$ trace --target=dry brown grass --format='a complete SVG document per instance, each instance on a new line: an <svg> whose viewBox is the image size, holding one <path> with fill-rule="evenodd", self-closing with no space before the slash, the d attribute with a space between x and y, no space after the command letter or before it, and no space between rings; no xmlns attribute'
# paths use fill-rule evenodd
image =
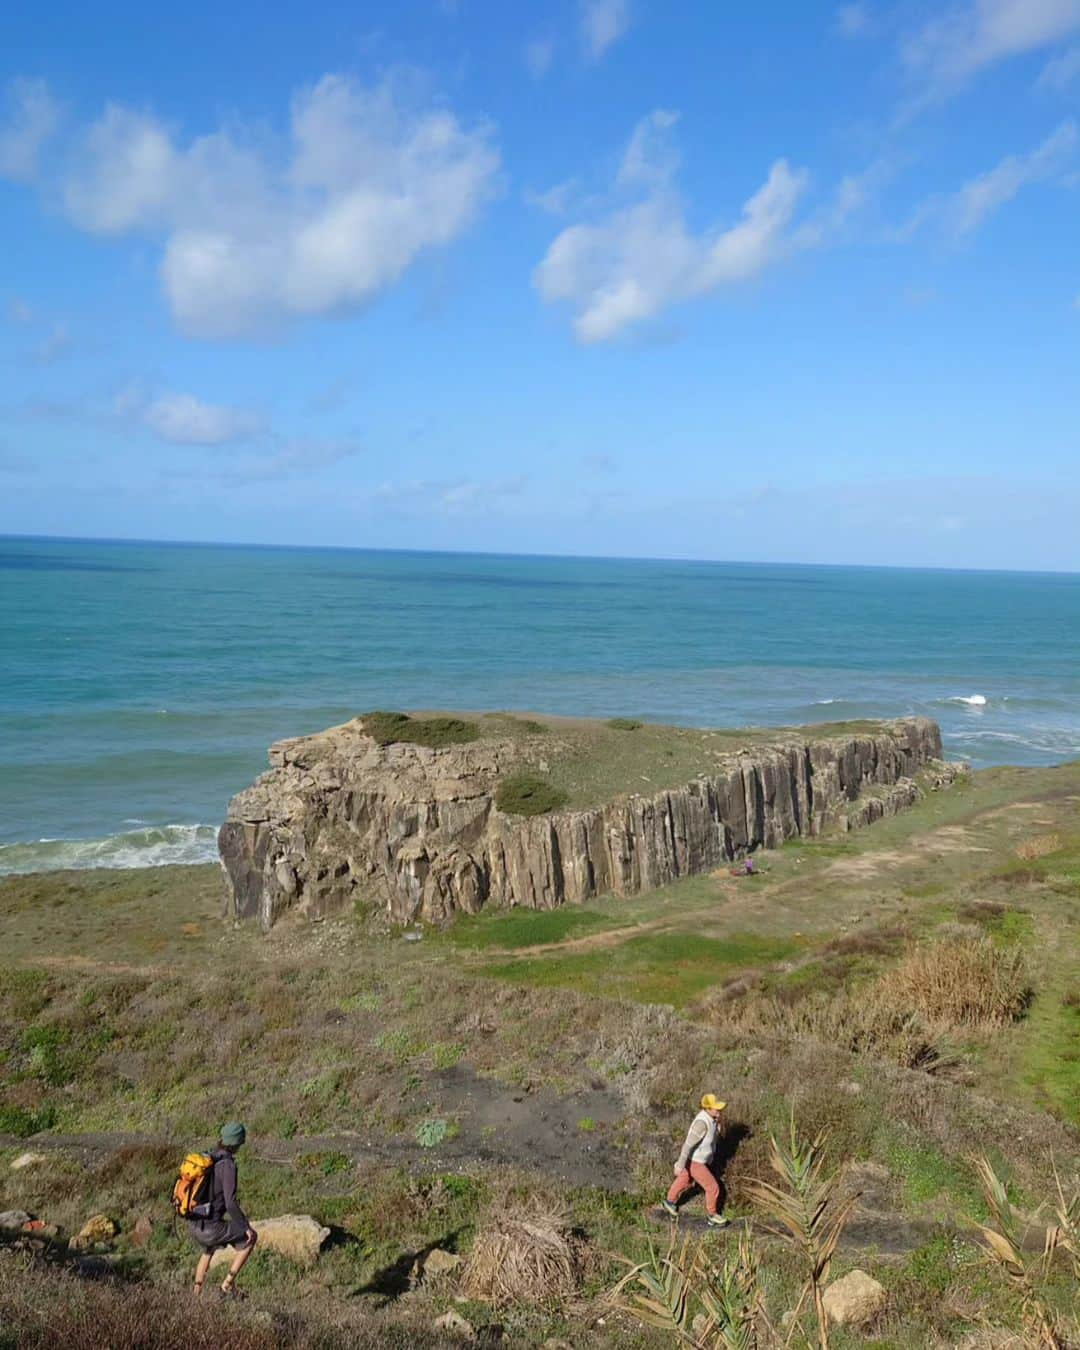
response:
<svg viewBox="0 0 1080 1350"><path fill-rule="evenodd" d="M477 1235L463 1273L461 1287L464 1294L500 1306L517 1303L562 1304L576 1296L588 1266L590 1254L586 1244L571 1228L565 1212L550 1202L537 1199L518 1207L502 1205L491 1210Z"/></svg>
<svg viewBox="0 0 1080 1350"><path fill-rule="evenodd" d="M288 1306L229 1305L218 1299L194 1300L187 1286L178 1289L85 1276L9 1251L0 1253L0 1345L25 1350L176 1350L221 1350L330 1350L345 1345L358 1350L405 1350L412 1347L440 1350L453 1342L435 1332L370 1317L354 1310L307 1309L299 1313L293 1300Z"/></svg>
<svg viewBox="0 0 1080 1350"><path fill-rule="evenodd" d="M876 984L876 994L888 1004L917 1011L932 1021L955 1027L991 1028L1001 1026L1021 1018L1030 1000L1031 988L1025 957L1019 950L998 948L987 937L974 941L942 941L911 949L898 965L884 974Z"/></svg>
<svg viewBox="0 0 1080 1350"><path fill-rule="evenodd" d="M1047 854L1058 851L1062 846L1061 837L1056 833L1049 833L1041 835L1032 836L1022 841L1015 850L1017 857L1025 861L1032 861Z"/></svg>
<svg viewBox="0 0 1080 1350"><path fill-rule="evenodd" d="M937 1071L952 1061L949 1039L959 1029L993 1029L1022 1017L1032 992L1022 953L996 947L990 940L980 937L952 938L909 949L900 962L867 984L830 993L818 990L793 1003L773 996L751 996L723 1005L723 1024L740 1034L829 1043L855 1053L880 1055L903 1067Z"/></svg>

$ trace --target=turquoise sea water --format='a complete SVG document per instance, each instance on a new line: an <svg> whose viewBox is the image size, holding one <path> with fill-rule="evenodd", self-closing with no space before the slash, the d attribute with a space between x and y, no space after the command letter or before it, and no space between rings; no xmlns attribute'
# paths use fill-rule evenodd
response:
<svg viewBox="0 0 1080 1350"><path fill-rule="evenodd" d="M686 724L774 724L925 713L941 721L949 753L976 763L1046 764L1080 756L1080 575L993 573L179 545L0 538L0 871L199 860L214 856L214 832L230 796L263 769L271 740L316 730L372 708L516 709L585 715L625 715Z"/></svg>

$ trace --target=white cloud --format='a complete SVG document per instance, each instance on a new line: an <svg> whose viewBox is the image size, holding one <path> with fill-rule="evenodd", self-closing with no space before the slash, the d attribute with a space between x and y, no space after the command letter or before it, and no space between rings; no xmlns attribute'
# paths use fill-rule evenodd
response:
<svg viewBox="0 0 1080 1350"><path fill-rule="evenodd" d="M630 26L631 16L629 0L581 0L581 27L582 39L587 53L592 60L599 60L613 44L623 36Z"/></svg>
<svg viewBox="0 0 1080 1350"><path fill-rule="evenodd" d="M263 430L263 421L258 415L238 408L207 403L189 394L167 392L147 400L136 390L130 389L121 393L115 404L115 411L121 418L135 421L147 428L160 439L175 444L207 446L217 446L250 438Z"/></svg>
<svg viewBox="0 0 1080 1350"><path fill-rule="evenodd" d="M1068 88L1080 75L1080 46L1075 46L1048 62L1037 80L1037 85L1041 88L1061 92Z"/></svg>
<svg viewBox="0 0 1080 1350"><path fill-rule="evenodd" d="M7 313L9 321L13 324L23 326L31 324L35 317L33 309L22 298L15 297L8 302Z"/></svg>
<svg viewBox="0 0 1080 1350"><path fill-rule="evenodd" d="M432 512L447 515L456 515L486 512L504 507L508 501L523 496L529 481L525 474L489 482L466 478L451 480L412 480L401 483L383 482L371 495L371 499L390 509L411 514L428 514Z"/></svg>
<svg viewBox="0 0 1080 1350"><path fill-rule="evenodd" d="M1080 26L1080 0L966 0L937 15L906 43L901 54L911 70L928 83L928 92L940 96L953 91L980 70L1009 57L1035 51L1068 35Z"/></svg>
<svg viewBox="0 0 1080 1350"><path fill-rule="evenodd" d="M293 98L287 143L279 145L266 135L229 127L185 142L154 116L112 103L82 137L61 187L67 213L80 228L106 236L138 232L162 240L161 279L175 319L187 333L205 338L254 334L293 318L357 311L398 280L422 252L445 245L464 230L493 191L499 161L486 127L468 129L444 108L417 109L393 79L368 89L342 76L327 76Z"/></svg>
<svg viewBox="0 0 1080 1350"><path fill-rule="evenodd" d="M574 326L578 339L587 343L607 340L671 305L753 277L799 244L788 233L796 208L807 184L807 175L781 159L774 163L765 182L745 203L737 223L694 234L687 227L684 208L671 183L675 161L663 137L673 124L674 114L659 111L642 120L633 133L619 171L618 185L642 190L640 200L618 208L598 223L572 225L557 236L534 273L534 283L545 301L569 301L577 310Z"/></svg>
<svg viewBox="0 0 1080 1350"><path fill-rule="evenodd" d="M7 92L7 116L0 124L0 176L16 180L30 180L36 175L42 150L57 129L60 117L59 106L51 95L45 82L39 79L17 78L10 82Z"/></svg>
<svg viewBox="0 0 1080 1350"><path fill-rule="evenodd" d="M553 39L537 38L527 44L525 50L525 59L526 65L533 77L538 79L543 77L550 68L554 56L555 46Z"/></svg>
<svg viewBox="0 0 1080 1350"><path fill-rule="evenodd" d="M525 203L553 216L564 216L568 212L572 197L577 187L577 179L567 179L542 192L526 189L522 195Z"/></svg>
<svg viewBox="0 0 1080 1350"><path fill-rule="evenodd" d="M840 6L836 14L836 23L839 31L844 37L853 38L862 35L867 29L869 25L869 15L865 4L859 3L851 3Z"/></svg>
<svg viewBox="0 0 1080 1350"><path fill-rule="evenodd" d="M1073 121L1064 122L1041 144L1027 155L1012 155L1003 159L992 169L968 181L945 204L946 217L955 233L963 234L975 229L987 216L1015 197L1024 186L1050 178L1063 169L1076 150L1078 139L1077 126Z"/></svg>
<svg viewBox="0 0 1080 1350"><path fill-rule="evenodd" d="M72 341L68 325L64 320L54 323L49 333L38 346L34 353L34 357L39 363L47 365L52 364L70 353Z"/></svg>
<svg viewBox="0 0 1080 1350"><path fill-rule="evenodd" d="M316 470L329 467L360 453L360 447L352 442L298 438L282 442L271 454L247 456L226 466L221 475L226 482L237 484L288 479L302 477Z"/></svg>

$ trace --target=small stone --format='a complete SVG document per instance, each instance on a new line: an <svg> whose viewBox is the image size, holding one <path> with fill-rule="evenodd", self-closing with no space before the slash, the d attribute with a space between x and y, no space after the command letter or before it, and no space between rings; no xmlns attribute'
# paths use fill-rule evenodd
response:
<svg viewBox="0 0 1080 1350"><path fill-rule="evenodd" d="M824 1307L829 1318L836 1325L862 1325L868 1323L883 1310L887 1301L886 1291L881 1284L863 1271L856 1269L829 1285L823 1296Z"/></svg>
<svg viewBox="0 0 1080 1350"><path fill-rule="evenodd" d="M10 1165L11 1171L16 1171L48 1161L47 1155L41 1153L29 1152L25 1152L14 1159Z"/></svg>
<svg viewBox="0 0 1080 1350"><path fill-rule="evenodd" d="M476 1334L473 1326L457 1312L450 1310L436 1319L433 1324L434 1329L438 1331L446 1331L463 1339L474 1340Z"/></svg>
<svg viewBox="0 0 1080 1350"><path fill-rule="evenodd" d="M153 1219L145 1215L137 1220L132 1231L132 1241L135 1246L141 1248L148 1244L153 1234L154 1228Z"/></svg>
<svg viewBox="0 0 1080 1350"><path fill-rule="evenodd" d="M549 1338L543 1342L542 1350L573 1350L571 1343L562 1338Z"/></svg>
<svg viewBox="0 0 1080 1350"><path fill-rule="evenodd" d="M18 1231L31 1221L31 1215L21 1210L0 1211L0 1231L7 1232Z"/></svg>
<svg viewBox="0 0 1080 1350"><path fill-rule="evenodd" d="M114 1220L103 1214L99 1214L89 1218L72 1240L71 1245L74 1250L83 1250L101 1244L106 1244L112 1241L119 1231L119 1227Z"/></svg>
<svg viewBox="0 0 1080 1350"><path fill-rule="evenodd" d="M429 1252L423 1260L421 1268L422 1273L425 1278L436 1278L449 1274L462 1264L462 1257L437 1247Z"/></svg>

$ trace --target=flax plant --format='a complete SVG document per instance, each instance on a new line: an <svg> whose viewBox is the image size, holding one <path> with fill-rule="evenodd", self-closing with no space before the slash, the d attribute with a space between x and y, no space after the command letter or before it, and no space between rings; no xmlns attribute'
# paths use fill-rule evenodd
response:
<svg viewBox="0 0 1080 1350"><path fill-rule="evenodd" d="M757 1256L748 1235L741 1235L736 1249L718 1264L712 1260L707 1244L686 1236L680 1244L674 1231L665 1254L652 1247L647 1261L634 1265L610 1293L614 1303L646 1324L673 1334L682 1345L698 1350L762 1350L770 1334L759 1277Z"/></svg>
<svg viewBox="0 0 1080 1350"><path fill-rule="evenodd" d="M792 1320L792 1333L798 1324L798 1315L808 1294L812 1298L816 1318L819 1350L828 1350L829 1330L823 1295L831 1261L843 1229L859 1194L841 1196L838 1174L823 1175L825 1135L821 1133L811 1141L800 1140L792 1115L788 1138L782 1141L771 1135L770 1166L778 1178L777 1182L759 1180L751 1184L750 1194L773 1222L773 1232L793 1245L803 1258L806 1281Z"/></svg>
<svg viewBox="0 0 1080 1350"><path fill-rule="evenodd" d="M1076 1238L1076 1219L1080 1209L1080 1198L1067 1207L1062 1193L1058 1225L1047 1229L1042 1257L1024 1252L1019 1215L1008 1199L1006 1188L986 1156L975 1159L975 1166L990 1214L990 1223L984 1224L972 1221L981 1238L985 1256L1004 1273L1018 1294L1025 1323L1034 1341L1048 1350L1066 1350L1067 1344L1060 1331L1053 1311L1041 1296L1039 1279L1059 1245L1073 1252L1068 1243Z"/></svg>

